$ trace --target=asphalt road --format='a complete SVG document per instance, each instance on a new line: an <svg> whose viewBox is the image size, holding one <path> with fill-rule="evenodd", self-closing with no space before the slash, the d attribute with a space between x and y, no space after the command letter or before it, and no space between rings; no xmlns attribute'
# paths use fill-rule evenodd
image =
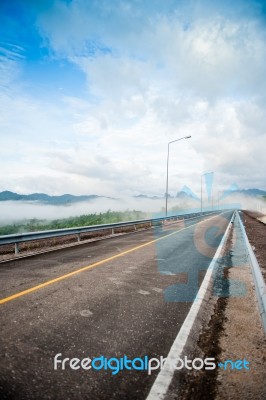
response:
<svg viewBox="0 0 266 400"><path fill-rule="evenodd" d="M137 357L166 357L175 338L189 310L203 276L218 246L233 212L227 212L219 216L206 217L201 222L199 218L193 220L99 241L32 257L0 264L1 293L0 308L1 337L0 399L129 399L145 399L156 377L157 370L150 375L145 371L123 370L114 375L111 370L74 370L69 367L54 369L54 356L61 352L63 358L121 357L125 355L130 359Z"/></svg>

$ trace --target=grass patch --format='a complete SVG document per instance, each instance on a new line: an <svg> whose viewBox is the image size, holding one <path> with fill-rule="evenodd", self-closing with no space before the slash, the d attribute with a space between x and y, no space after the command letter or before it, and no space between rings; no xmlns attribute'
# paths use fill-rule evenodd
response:
<svg viewBox="0 0 266 400"><path fill-rule="evenodd" d="M7 225L0 226L0 235L4 235L28 232L32 232L48 230L69 228L87 226L105 224L127 221L139 220L147 218L147 214L143 212L134 210L132 211L113 211L109 210L104 213L97 213L65 218L52 220L42 220L34 218L35 219L26 219Z"/></svg>

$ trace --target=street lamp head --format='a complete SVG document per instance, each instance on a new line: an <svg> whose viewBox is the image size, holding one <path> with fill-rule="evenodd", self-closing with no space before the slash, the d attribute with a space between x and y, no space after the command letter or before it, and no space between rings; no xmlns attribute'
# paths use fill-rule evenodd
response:
<svg viewBox="0 0 266 400"><path fill-rule="evenodd" d="M185 139L191 138L191 134L190 136L186 136Z"/></svg>

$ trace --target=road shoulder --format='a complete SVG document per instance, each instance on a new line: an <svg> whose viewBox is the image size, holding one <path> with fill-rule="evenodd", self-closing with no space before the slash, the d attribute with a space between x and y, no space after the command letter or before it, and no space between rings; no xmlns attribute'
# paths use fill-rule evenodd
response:
<svg viewBox="0 0 266 400"><path fill-rule="evenodd" d="M194 347L186 347L184 355L192 359L198 357L213 357L221 366L212 371L203 370L199 371L182 370L176 373L167 396L167 400L174 399L191 400L195 399L208 400L242 399L251 400L266 398L265 372L266 350L266 340L259 311L251 268L247 262L247 258L239 227L235 221L234 228L230 234L224 250L224 256L220 266L220 277L214 284L214 290L210 298L201 321L201 328L198 333ZM255 224L259 224L265 228L258 220L251 220L247 233L254 241L256 237L255 232L258 228L260 238L259 243L265 241L265 229L262 237L261 227ZM225 369L222 365L227 360L235 361L240 360L249 362L248 369L232 369L230 362ZM265 263L265 253L262 246L255 245L257 257ZM263 249L258 257L259 248Z"/></svg>

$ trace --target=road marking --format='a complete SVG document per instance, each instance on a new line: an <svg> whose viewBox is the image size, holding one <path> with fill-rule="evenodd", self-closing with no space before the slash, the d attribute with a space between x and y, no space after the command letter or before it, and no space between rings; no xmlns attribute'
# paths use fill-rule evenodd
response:
<svg viewBox="0 0 266 400"><path fill-rule="evenodd" d="M149 295L150 293L150 292L143 290L139 289L141 290L136 291L140 294L145 295Z"/></svg>
<svg viewBox="0 0 266 400"><path fill-rule="evenodd" d="M170 271L160 271L160 274L163 275L175 275L177 274Z"/></svg>
<svg viewBox="0 0 266 400"><path fill-rule="evenodd" d="M80 315L84 317L88 317L92 315L93 313L89 310L82 310L81 312L80 310Z"/></svg>
<svg viewBox="0 0 266 400"><path fill-rule="evenodd" d="M164 364L151 388L146 400L164 400L175 372L169 365L175 365L176 360L181 357L183 351L186 344L194 323L197 317L200 308L206 295L207 291L210 286L212 277L216 262L219 257L229 232L229 230L232 225L229 221L227 228L214 256L207 270L203 281L188 314L177 335L167 356ZM231 221L232 221L235 214L234 212ZM175 397L178 398L178 392Z"/></svg>
<svg viewBox="0 0 266 400"><path fill-rule="evenodd" d="M152 289L152 290L157 292L160 293L164 290L163 289L155 287L153 288Z"/></svg>
<svg viewBox="0 0 266 400"><path fill-rule="evenodd" d="M85 271L87 271L96 267L107 263L128 254L162 240L179 233L192 227L198 224L203 223L218 216L216 215L201 221L197 222L187 227L182 229L163 236L135 247L127 250L115 255L99 261L87 266L83 267L79 269L63 275L30 288L14 294L5 298L0 299L0 304L4 304L11 301L26 295L53 284L69 278ZM217 214L220 215L222 214Z"/></svg>

